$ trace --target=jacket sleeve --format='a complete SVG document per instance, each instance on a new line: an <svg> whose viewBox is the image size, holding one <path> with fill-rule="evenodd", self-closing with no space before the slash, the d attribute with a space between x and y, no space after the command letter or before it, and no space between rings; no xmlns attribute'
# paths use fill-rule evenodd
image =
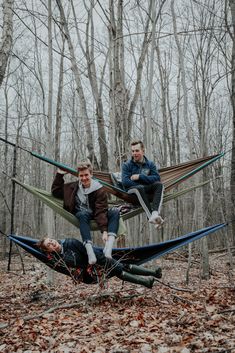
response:
<svg viewBox="0 0 235 353"><path fill-rule="evenodd" d="M74 267L79 267L79 268L83 267L87 265L87 254L85 248L81 242L77 239L73 238L68 238L64 240L63 241L63 249L64 251L62 256L67 266Z"/></svg>
<svg viewBox="0 0 235 353"><path fill-rule="evenodd" d="M63 199L64 197L64 181L63 174L57 173L53 181L51 189L52 195L58 198Z"/></svg>
<svg viewBox="0 0 235 353"><path fill-rule="evenodd" d="M132 172L131 167L128 163L124 163L122 166L122 183L124 187L124 188L129 189L129 188L137 185L138 183L135 182L130 179L133 173Z"/></svg>
<svg viewBox="0 0 235 353"><path fill-rule="evenodd" d="M96 191L95 205L94 218L97 223L98 226L102 233L103 232L108 230L108 206L107 193L105 192L103 186L102 188Z"/></svg>
<svg viewBox="0 0 235 353"><path fill-rule="evenodd" d="M139 181L143 184L149 185L147 184L152 184L157 181L160 181L160 176L155 165L153 161L149 162L149 167L150 171L149 175L141 174L139 176Z"/></svg>

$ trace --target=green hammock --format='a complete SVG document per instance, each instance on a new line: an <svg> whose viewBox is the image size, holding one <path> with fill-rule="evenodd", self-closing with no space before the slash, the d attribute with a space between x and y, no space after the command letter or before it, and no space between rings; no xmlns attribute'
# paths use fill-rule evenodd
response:
<svg viewBox="0 0 235 353"><path fill-rule="evenodd" d="M12 182L13 181L38 198L44 203L64 218L75 226L79 228L79 221L74 215L67 211L63 207L63 200L56 198L50 193L44 190L25 184L21 182L16 178L12 178ZM134 216L139 214L143 211L142 207L138 207L122 215L120 218L118 233L118 235L122 235L127 234L126 228L124 222L126 220ZM169 194L170 195L164 195L163 202L166 202L172 200L189 192L210 182L211 181L206 181L201 183L183 190ZM91 221L91 230L99 230L95 221Z"/></svg>
<svg viewBox="0 0 235 353"><path fill-rule="evenodd" d="M35 196L61 216L67 220L69 222L75 226L79 228L79 222L77 218L71 213L67 211L63 208L63 200L55 197L50 193L44 190L25 184L21 182L15 178L12 178L12 182L13 181ZM124 235L127 233L125 225L122 218L120 218L119 224L118 235ZM93 220L90 222L91 230L99 230L97 225L95 221Z"/></svg>

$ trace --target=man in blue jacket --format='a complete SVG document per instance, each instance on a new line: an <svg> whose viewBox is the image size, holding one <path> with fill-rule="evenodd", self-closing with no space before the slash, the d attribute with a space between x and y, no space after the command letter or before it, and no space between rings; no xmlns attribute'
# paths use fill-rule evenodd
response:
<svg viewBox="0 0 235 353"><path fill-rule="evenodd" d="M156 228L161 227L164 221L160 215L160 209L162 204L164 187L160 180L160 176L157 170L155 163L152 161L148 160L144 154L144 146L142 141L139 140L131 142L131 146L132 158L126 162L122 166L122 183L125 189L129 191L127 192L136 194L141 205L146 213L150 223L154 223ZM152 207L150 202L152 201Z"/></svg>

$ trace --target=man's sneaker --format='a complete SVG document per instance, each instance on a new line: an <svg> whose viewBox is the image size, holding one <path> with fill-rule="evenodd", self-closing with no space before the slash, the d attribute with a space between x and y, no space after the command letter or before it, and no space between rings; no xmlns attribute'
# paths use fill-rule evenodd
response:
<svg viewBox="0 0 235 353"><path fill-rule="evenodd" d="M149 223L151 223L156 224L156 220L159 216L161 218L159 215L158 211L153 211L149 219Z"/></svg>
<svg viewBox="0 0 235 353"><path fill-rule="evenodd" d="M157 229L161 228L164 222L164 219L159 215L155 220L155 228Z"/></svg>

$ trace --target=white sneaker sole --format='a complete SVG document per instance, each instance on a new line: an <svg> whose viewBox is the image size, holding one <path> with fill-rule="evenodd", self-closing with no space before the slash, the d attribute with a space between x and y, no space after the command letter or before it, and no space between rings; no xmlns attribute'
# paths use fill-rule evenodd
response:
<svg viewBox="0 0 235 353"><path fill-rule="evenodd" d="M162 219L160 220L156 222L155 223L155 227L154 225L155 229L160 229L163 225L165 221L165 220L160 217Z"/></svg>

